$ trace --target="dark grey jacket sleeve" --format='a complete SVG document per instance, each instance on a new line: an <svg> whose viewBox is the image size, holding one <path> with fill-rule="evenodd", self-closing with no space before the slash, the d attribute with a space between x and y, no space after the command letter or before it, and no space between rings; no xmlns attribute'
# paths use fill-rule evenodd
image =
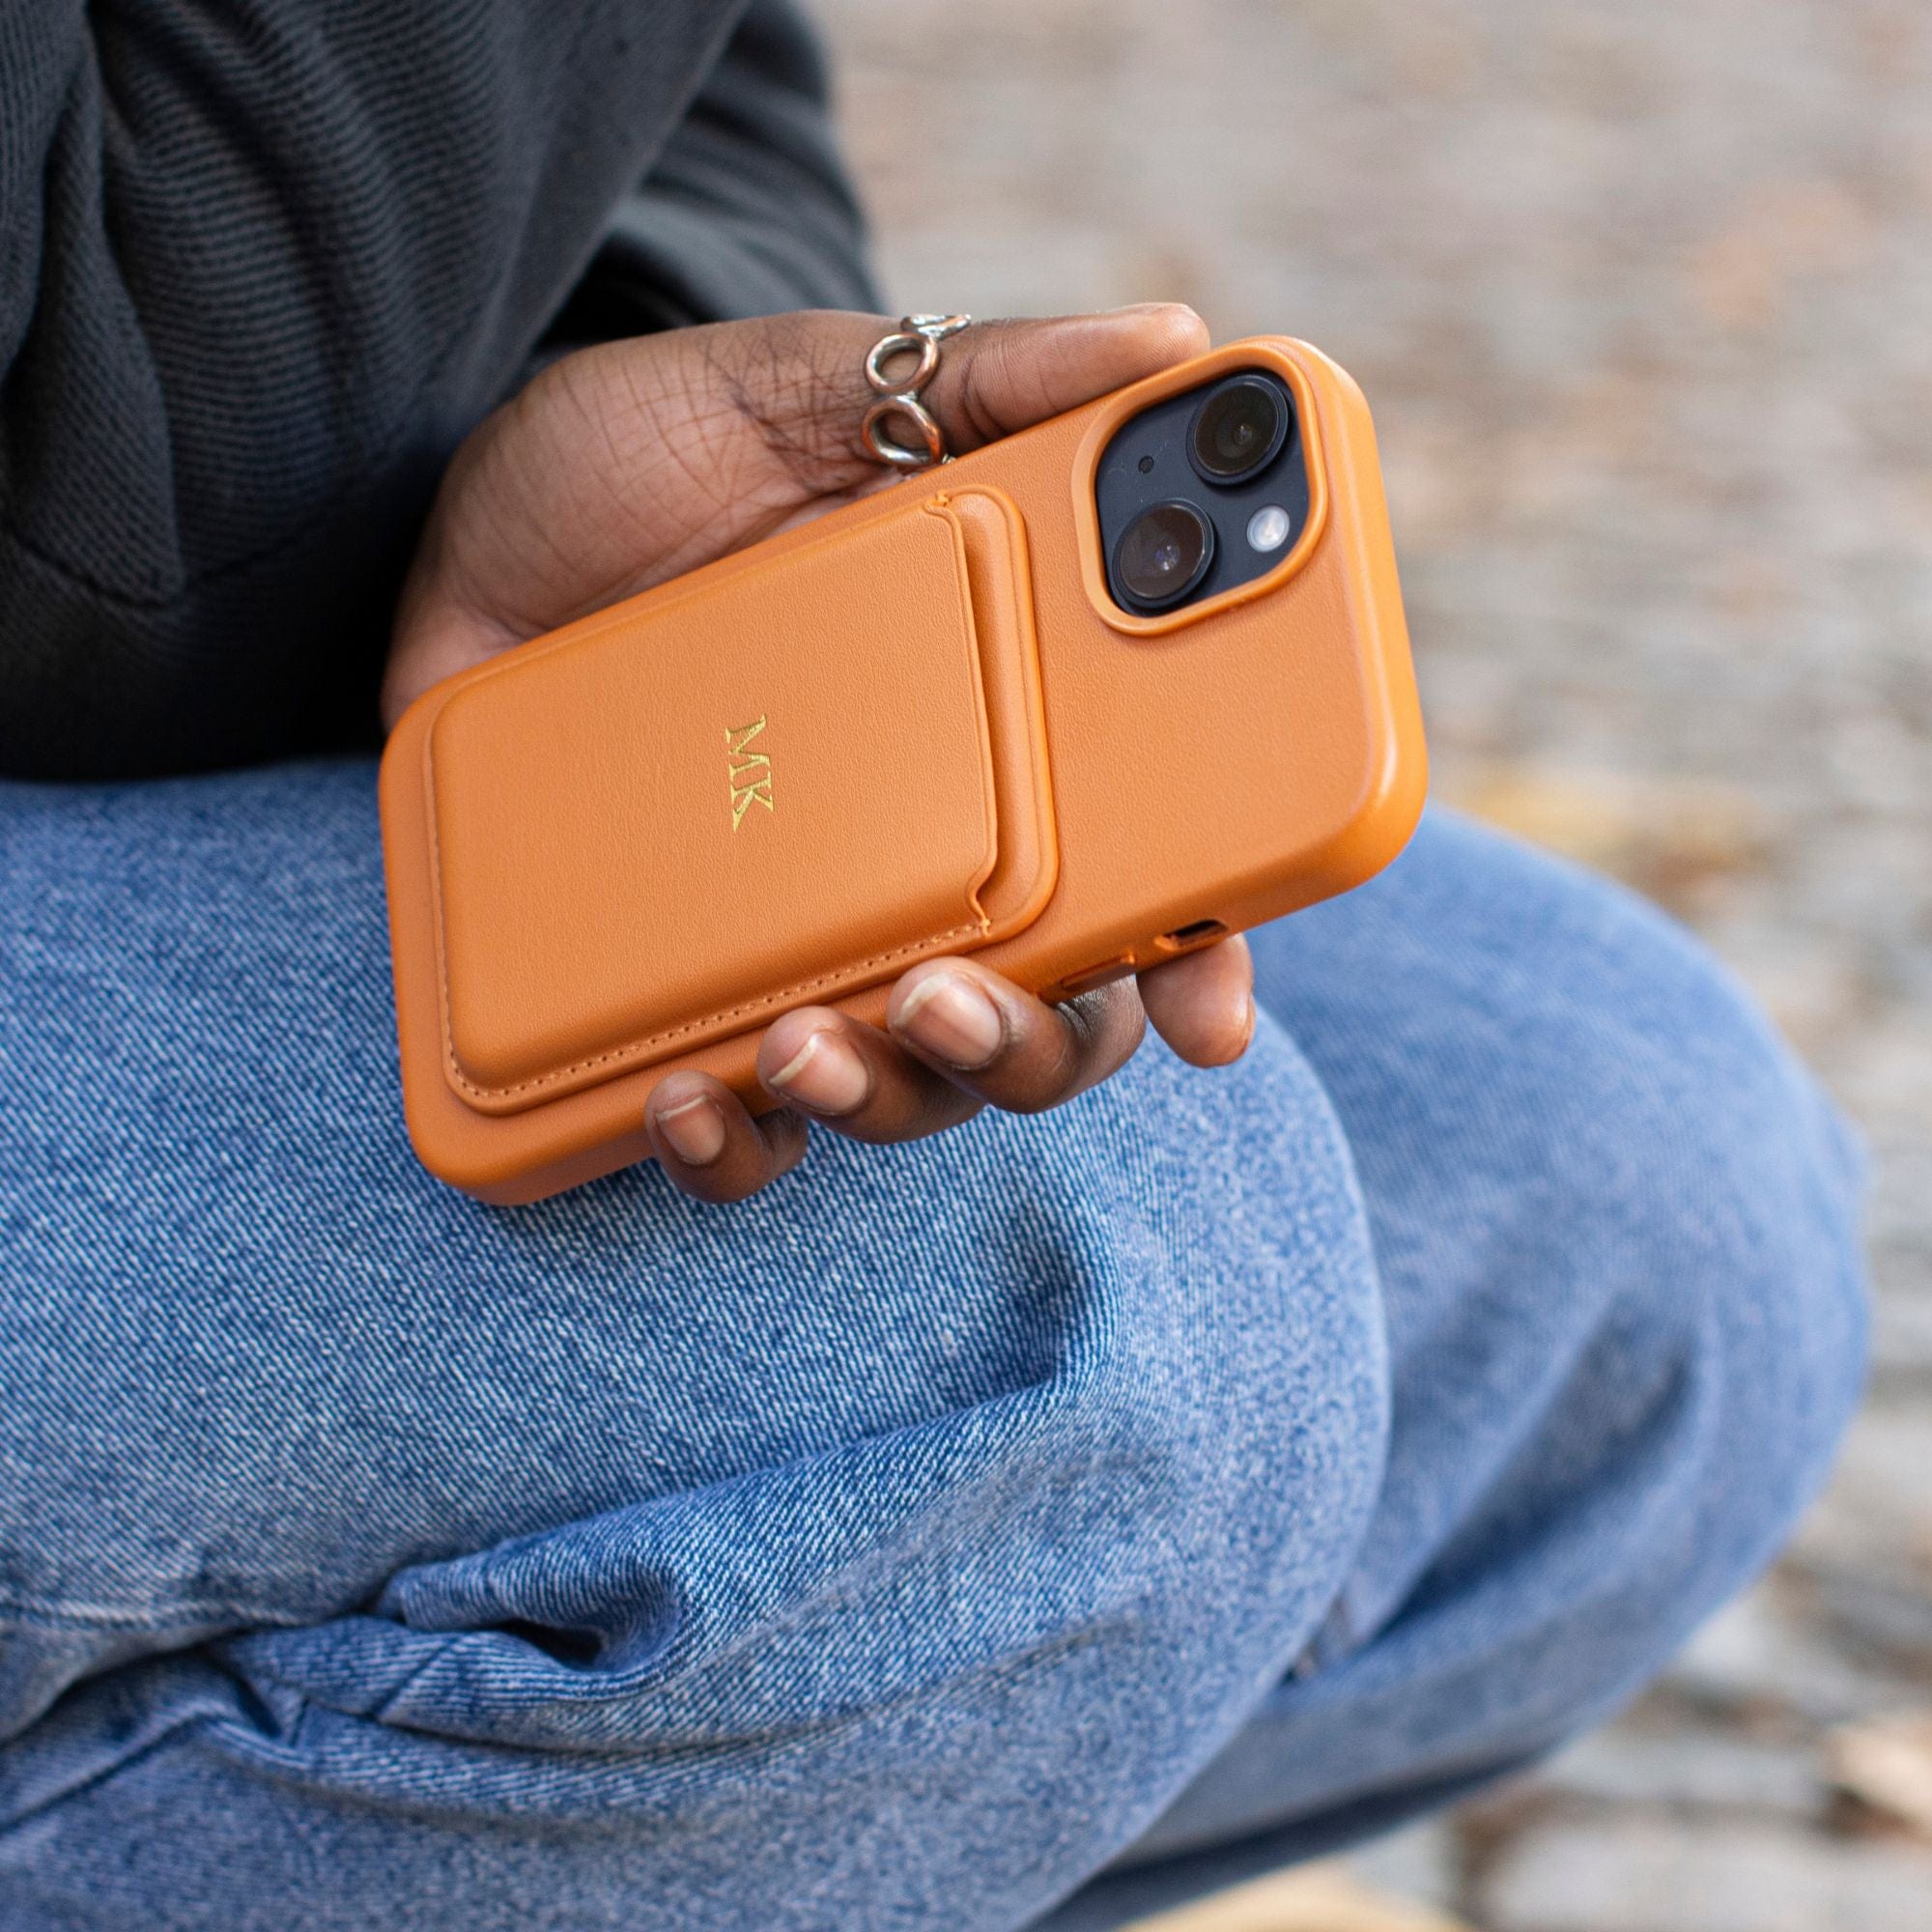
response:
<svg viewBox="0 0 1932 1932"><path fill-rule="evenodd" d="M752 9L660 0L229 0L188 9L124 0L0 0L0 773L84 776L161 771L260 758L368 730L392 599L437 478L454 443L516 384L543 344L808 304L870 302L859 220L829 142L817 53L782 0Z"/></svg>

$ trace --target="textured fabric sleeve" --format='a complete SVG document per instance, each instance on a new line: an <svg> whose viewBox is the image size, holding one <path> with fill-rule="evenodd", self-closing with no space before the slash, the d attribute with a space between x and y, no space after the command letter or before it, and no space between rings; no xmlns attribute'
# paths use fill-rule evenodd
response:
<svg viewBox="0 0 1932 1932"><path fill-rule="evenodd" d="M620 206L602 248L545 346L554 351L653 328L807 307L877 308L882 304L869 265L864 220L834 140L825 67L815 41L785 0L753 5L649 176Z"/></svg>
<svg viewBox="0 0 1932 1932"><path fill-rule="evenodd" d="M510 388L608 237L620 205L651 240L628 256L635 284L663 277L662 316L753 311L851 285L857 228L826 148L817 60L801 29L769 8L734 38L739 9L686 0L444 0L431 8L370 0L213 0L190 10L118 0L0 0L0 771L49 777L152 772L260 758L368 729L392 596L442 464L459 438ZM759 196L786 200L760 223Z"/></svg>

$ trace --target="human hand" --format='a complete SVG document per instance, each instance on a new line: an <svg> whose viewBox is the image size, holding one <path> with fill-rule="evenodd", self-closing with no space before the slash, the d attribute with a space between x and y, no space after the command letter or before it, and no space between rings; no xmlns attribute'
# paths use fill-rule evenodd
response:
<svg viewBox="0 0 1932 1932"><path fill-rule="evenodd" d="M675 331L599 346L561 359L479 426L451 461L401 599L382 702L387 724L441 677L892 483L893 475L863 454L858 429L873 397L861 373L865 353L893 324L872 315L812 312ZM769 1026L758 1053L758 1077L781 1107L756 1118L724 1083L693 1071L666 1077L647 1101L646 1128L666 1173L685 1191L711 1202L743 1199L796 1164L806 1151L806 1120L870 1143L914 1139L964 1121L985 1104L1031 1113L1056 1105L1109 1076L1137 1049L1148 1019L1181 1058L1204 1067L1237 1059L1253 1029L1252 976L1246 945L1236 937L1054 1008L968 958L923 962L897 982L882 1031L824 1006L796 1009ZM1200 319L1180 305L1147 305L1103 315L979 324L950 340L923 398L959 454L1204 352L1208 343Z"/></svg>

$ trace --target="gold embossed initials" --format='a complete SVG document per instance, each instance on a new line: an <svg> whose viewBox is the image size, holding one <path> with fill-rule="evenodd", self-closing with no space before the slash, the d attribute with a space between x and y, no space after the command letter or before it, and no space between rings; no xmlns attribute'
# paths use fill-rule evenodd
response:
<svg viewBox="0 0 1932 1932"><path fill-rule="evenodd" d="M762 715L747 725L725 728L733 831L739 830L750 808L754 802L769 811L775 810L772 793L772 767L768 754L749 750L753 741L766 728L767 717Z"/></svg>

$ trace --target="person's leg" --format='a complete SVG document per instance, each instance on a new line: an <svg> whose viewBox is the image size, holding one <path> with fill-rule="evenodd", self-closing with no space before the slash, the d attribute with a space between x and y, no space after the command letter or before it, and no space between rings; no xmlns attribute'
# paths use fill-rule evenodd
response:
<svg viewBox="0 0 1932 1932"><path fill-rule="evenodd" d="M1149 1826L1309 1643L1350 1572L1380 1487L1388 1395L1382 1314L1359 1195L1334 1112L1288 1036L1270 1028L1244 1067L1208 1078L1150 1051L1122 1078L1047 1120L1000 1119L903 1151L818 1142L803 1173L738 1210L695 1207L644 1168L527 1211L480 1208L425 1178L401 1137L370 768L346 764L96 792L0 786L0 1926L184 1932L588 1928L1018 1927L1064 1896Z"/></svg>
<svg viewBox="0 0 1932 1932"><path fill-rule="evenodd" d="M1865 1320L1856 1225L1859 1159L1840 1123L1741 990L1682 931L1626 893L1456 820L1435 814L1396 867L1362 891L1255 936L1265 1025L1291 1036L1319 1072L1349 1135L1372 1222L1391 1347L1394 1420L1382 1493L1336 1613L1304 1666L1267 1698L1247 1729L1111 1874L1050 1921L1056 1932L1099 1927L1233 1877L1336 1847L1541 1753L1624 1697L1658 1668L1691 1627L1761 1567L1820 1480L1860 1383Z"/></svg>

